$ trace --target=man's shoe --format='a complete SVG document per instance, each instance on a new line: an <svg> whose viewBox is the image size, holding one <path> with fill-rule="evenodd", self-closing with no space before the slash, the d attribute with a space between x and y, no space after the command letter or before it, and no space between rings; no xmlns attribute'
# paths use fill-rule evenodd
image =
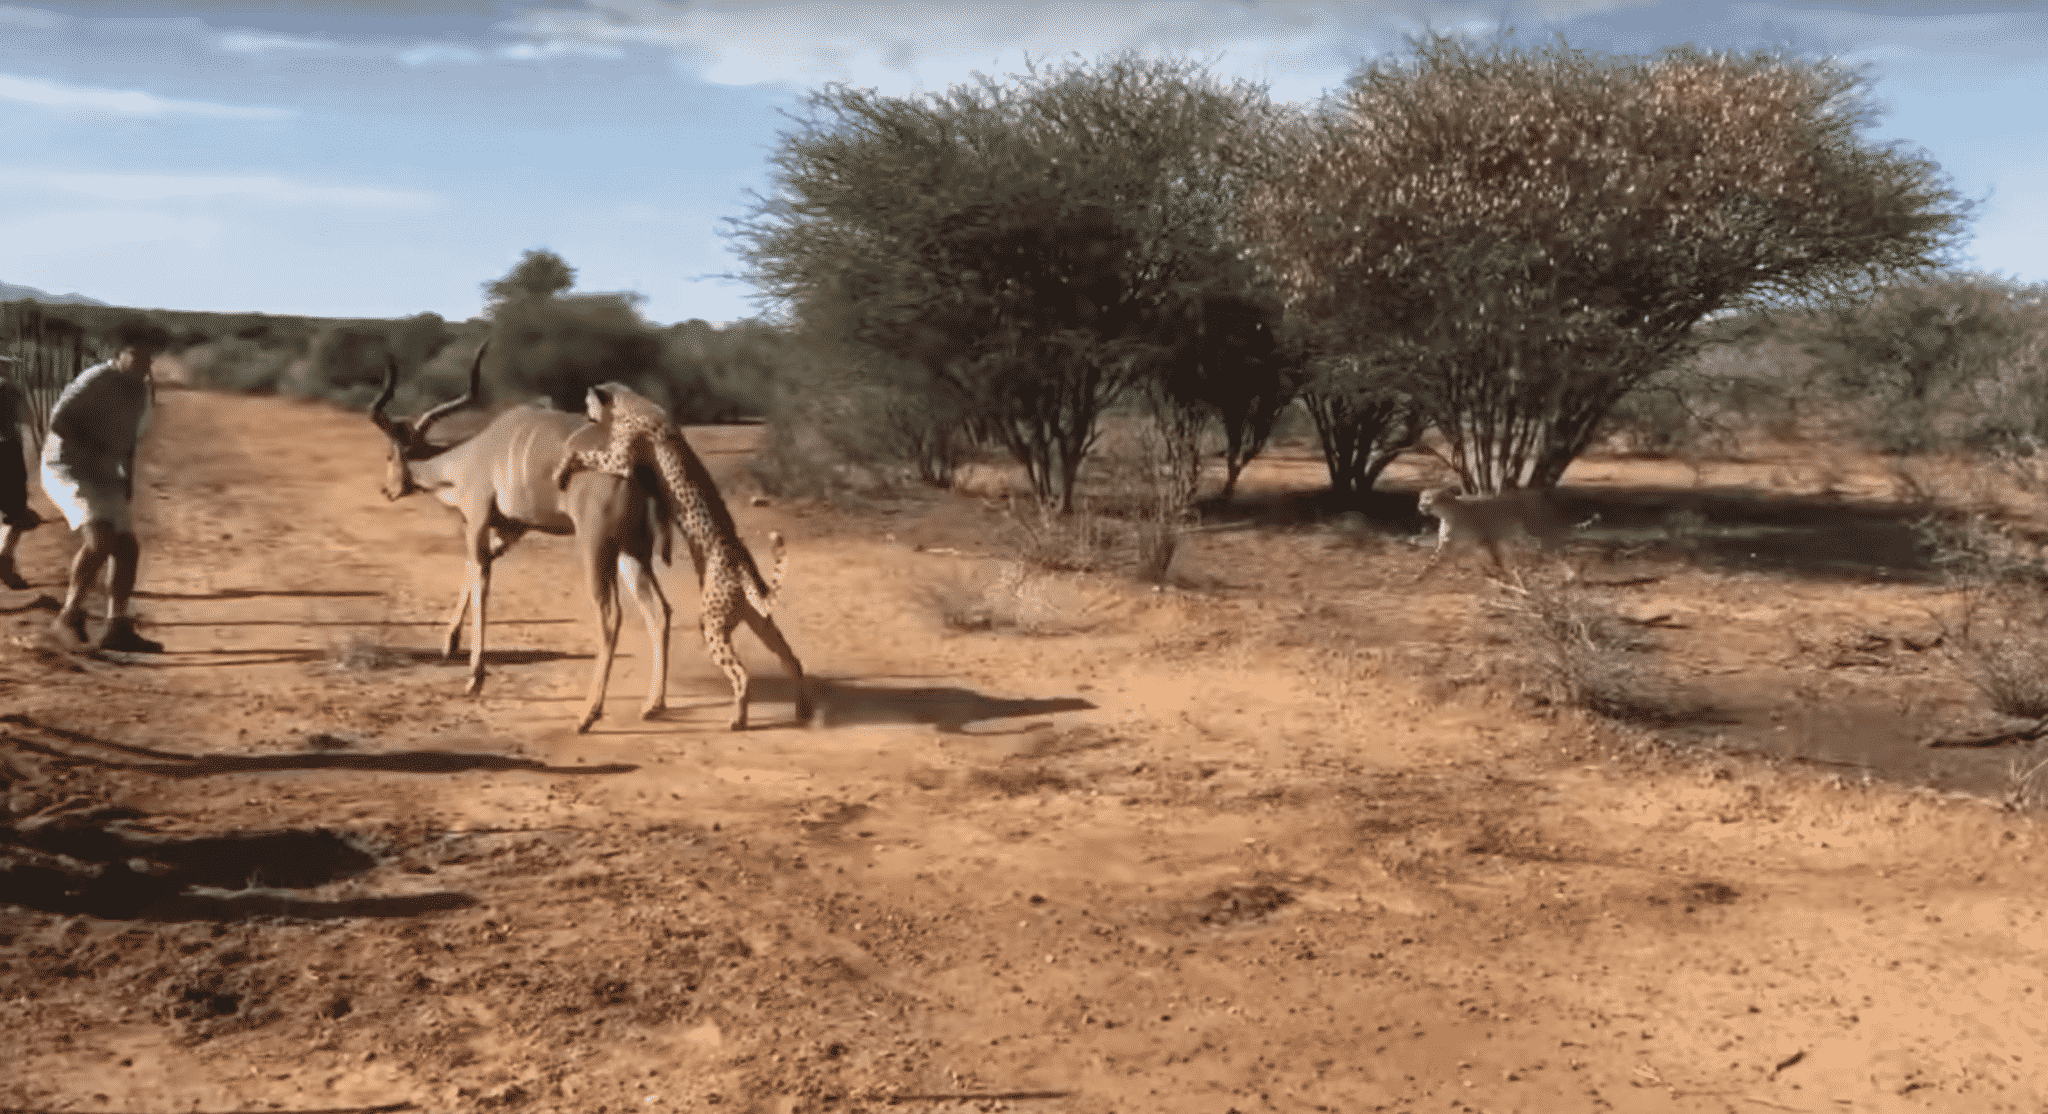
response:
<svg viewBox="0 0 2048 1114"><path fill-rule="evenodd" d="M12 590L21 590L26 589L31 586L25 579L20 576L13 556L0 558L0 584Z"/></svg>
<svg viewBox="0 0 2048 1114"><path fill-rule="evenodd" d="M101 650L134 653L162 653L163 645L159 642L144 638L137 633L132 619L122 618L111 621L99 640L98 646Z"/></svg>

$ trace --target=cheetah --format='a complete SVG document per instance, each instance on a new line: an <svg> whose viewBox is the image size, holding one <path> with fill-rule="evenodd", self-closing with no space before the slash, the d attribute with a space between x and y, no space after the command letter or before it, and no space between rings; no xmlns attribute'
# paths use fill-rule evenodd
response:
<svg viewBox="0 0 2048 1114"><path fill-rule="evenodd" d="M788 564L782 536L774 531L768 535L777 560L772 578L763 578L712 478L679 429L660 406L615 381L591 388L586 395L586 410L605 438L605 447L566 451L554 477L558 487L565 487L570 476L581 469L629 478L639 468L652 467L666 493L664 512L680 524L702 586L702 629L711 657L731 682L734 696L731 730L747 728L751 679L732 642L733 631L744 621L796 681L796 719L807 724L812 715L802 667L770 614Z"/></svg>
<svg viewBox="0 0 2048 1114"><path fill-rule="evenodd" d="M1560 549L1571 526L1560 517L1544 491L1516 488L1491 497L1468 496L1441 486L1423 491L1418 500L1418 510L1439 519L1438 542L1430 560L1415 578L1417 583L1431 574L1454 546L1476 542L1486 549L1499 571L1508 571L1498 545L1519 532L1537 541L1542 551L1550 554Z"/></svg>

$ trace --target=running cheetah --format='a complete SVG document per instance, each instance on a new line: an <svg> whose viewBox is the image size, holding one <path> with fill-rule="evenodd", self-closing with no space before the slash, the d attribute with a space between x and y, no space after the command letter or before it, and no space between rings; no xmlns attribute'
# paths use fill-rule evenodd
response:
<svg viewBox="0 0 2048 1114"><path fill-rule="evenodd" d="M1440 520L1437 545L1431 558L1414 580L1419 581L1431 574L1452 549L1462 544L1478 543L1486 549L1499 571L1508 571L1498 545L1519 532L1536 540L1544 553L1557 552L1571 527L1557 513L1544 492L1532 489L1515 489L1490 497L1468 496L1441 486L1421 492L1417 509Z"/></svg>

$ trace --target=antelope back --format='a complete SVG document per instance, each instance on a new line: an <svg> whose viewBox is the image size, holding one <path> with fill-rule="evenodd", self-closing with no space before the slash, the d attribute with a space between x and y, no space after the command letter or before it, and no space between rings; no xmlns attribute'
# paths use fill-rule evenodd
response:
<svg viewBox="0 0 2048 1114"><path fill-rule="evenodd" d="M548 534L565 534L573 530L553 475L565 452L568 438L589 425L582 416L531 406L522 406L503 411L475 436L427 460L413 462L410 467L416 482L466 512L484 511Z"/></svg>

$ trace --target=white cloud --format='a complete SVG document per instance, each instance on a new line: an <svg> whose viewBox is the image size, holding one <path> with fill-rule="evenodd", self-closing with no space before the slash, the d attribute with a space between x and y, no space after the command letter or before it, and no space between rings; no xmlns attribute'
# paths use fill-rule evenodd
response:
<svg viewBox="0 0 2048 1114"><path fill-rule="evenodd" d="M0 27L36 30L56 30L66 26L69 20L61 14L44 10L10 5L0 5Z"/></svg>
<svg viewBox="0 0 2048 1114"><path fill-rule="evenodd" d="M166 98L138 90L120 90L66 85L40 79L0 75L0 98L52 109L138 118L160 118L180 115L222 119L260 120L273 121L291 119L298 114L296 109L238 106Z"/></svg>
<svg viewBox="0 0 2048 1114"><path fill-rule="evenodd" d="M1816 39L1799 45L1820 51L1840 52L1850 61L1873 61L1887 67L1931 63L1947 68L1960 58L2023 65L2037 65L2048 48L2048 13L2037 8L2030 11L1963 11L1908 14L1898 11L1863 11L1801 8L1752 3L1734 5L1729 13L1743 20L1788 27Z"/></svg>
<svg viewBox="0 0 2048 1114"><path fill-rule="evenodd" d="M89 197L105 201L132 202L187 200L226 200L283 207L322 207L361 211L417 211L433 208L439 201L434 195L417 191L368 186L330 186L309 184L271 175L198 175L101 173L0 169L0 190Z"/></svg>
<svg viewBox="0 0 2048 1114"><path fill-rule="evenodd" d="M233 52L251 54L264 54L279 52L335 49L336 44L327 41L251 31L235 31L223 34L219 40L220 48Z"/></svg>
<svg viewBox="0 0 2048 1114"><path fill-rule="evenodd" d="M476 65L484 61L484 55L475 49L455 44L441 43L423 43L405 50L396 55L397 60L407 65L418 67L445 65Z"/></svg>
<svg viewBox="0 0 2048 1114"><path fill-rule="evenodd" d="M1222 56L1220 70L1268 81L1281 99L1309 99L1342 80L1361 54L1399 46L1402 36L1428 28L1491 30L1499 18L1498 3L1403 0L1356 2L1251 3L1246 0L1155 0L1110 4L1080 0L1039 0L1029 3L832 0L681 3L670 0L592 0L589 8L532 10L499 26L540 45L563 42L665 48L705 81L734 85L772 84L801 89L834 80L896 94L944 89L978 71L994 74L1021 68L1025 57L1046 58L1130 50ZM1532 13L1549 21L1582 16L1641 4L1641 0L1544 0Z"/></svg>
<svg viewBox="0 0 2048 1114"><path fill-rule="evenodd" d="M550 40L542 42L521 42L499 48L494 52L498 58L516 61L532 61L564 56L607 58L619 58L625 53L619 48L599 43L591 43L568 40Z"/></svg>

